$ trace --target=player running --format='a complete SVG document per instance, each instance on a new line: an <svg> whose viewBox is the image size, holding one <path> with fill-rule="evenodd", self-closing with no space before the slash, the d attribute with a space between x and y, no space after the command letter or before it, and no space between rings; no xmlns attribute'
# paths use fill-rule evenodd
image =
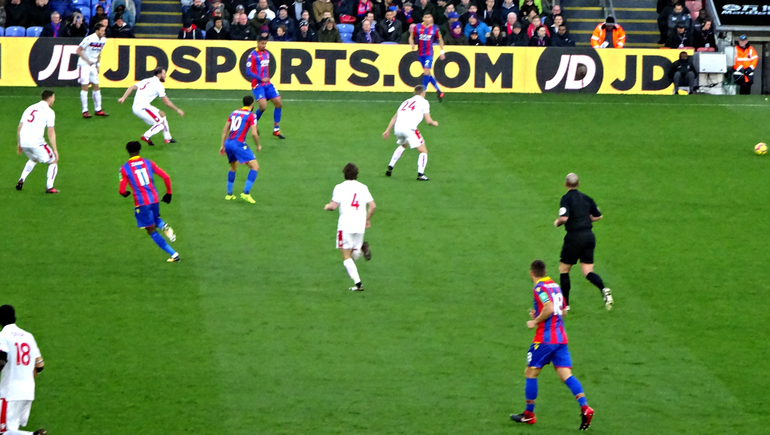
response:
<svg viewBox="0 0 770 435"><path fill-rule="evenodd" d="M33 335L17 326L14 307L4 304L0 309L0 369L0 433L7 435L46 435L45 429L40 429L34 432L26 431L20 431L18 427L27 425L32 403L35 398L35 379L44 368L44 362Z"/></svg>
<svg viewBox="0 0 770 435"><path fill-rule="evenodd" d="M235 180L238 164L245 164L250 168L241 198L253 205L256 201L250 196L250 190L257 178L259 168L258 163L253 153L246 143L246 137L249 132L255 142L257 151L261 151L257 129L257 119L253 112L254 100L253 96L244 96L243 101L243 107L231 113L224 127L222 134L222 144L219 151L221 155L227 155L230 166L228 177L226 200L233 200L237 198L233 193L233 185Z"/></svg>
<svg viewBox="0 0 770 435"><path fill-rule="evenodd" d="M339 215L337 237L337 247L341 252L344 266L355 285L349 289L353 291L364 291L355 263L363 255L367 261L371 259L371 254L368 243L363 240L365 229L370 227L370 220L375 210L376 206L367 186L357 181L358 169L354 163L349 163L342 169L346 181L335 186L331 201L323 207L327 211L333 211L339 208Z"/></svg>
<svg viewBox="0 0 770 435"><path fill-rule="evenodd" d="M526 409L523 413L509 416L514 421L519 423L536 424L536 419L534 411L538 390L537 378L544 366L552 362L559 377L571 391L577 400L581 408L581 421L580 430L586 430L590 425L595 411L587 405L587 400L581 384L572 374L572 363L568 348L567 339L562 318L565 306L563 296L558 285L547 276L545 264L542 260L536 260L531 263L530 272L530 277L535 285L533 290L534 302L534 309L530 309L531 320L527 322L527 328L532 329L537 328L533 342L527 354L527 367L525 371L526 383L525 391L526 401Z"/></svg>
<svg viewBox="0 0 770 435"><path fill-rule="evenodd" d="M383 138L387 140L390 134L390 130L394 129L398 146L394 152L385 175L390 177L394 166L400 158L407 146L420 152L418 158L417 181L430 181L424 174L428 156L424 140L417 128L423 118L429 125L438 126L438 122L431 119L429 102L425 99L426 91L425 86L419 85L414 88L414 96L403 102L397 112L392 118L386 130L383 134Z"/></svg>
<svg viewBox="0 0 770 435"><path fill-rule="evenodd" d="M157 97L161 98L165 105L176 111L180 116L184 117L184 112L176 107L166 95L163 84L166 78L166 68L158 67L153 72L153 76L131 86L118 101L121 105L135 89L136 93L134 98L132 110L134 114L146 123L152 127L141 136L141 140L147 143L151 146L154 146L151 137L162 130L165 143L178 143L171 136L168 122L165 113L151 105L152 101Z"/></svg>
<svg viewBox="0 0 770 435"><path fill-rule="evenodd" d="M127 197L133 193L126 188L130 184L133 189L135 204L135 217L139 228L144 228L157 245L171 256L167 262L180 262L179 254L172 248L168 244L156 230L161 229L172 243L177 239L172 228L160 218L158 193L155 187L153 176L157 173L164 181L167 193L161 198L163 202L170 204L172 197L171 179L165 172L152 161L140 157L141 143L137 141L127 142L126 149L130 156L129 161L120 168L121 178L119 192L123 197Z"/></svg>
<svg viewBox="0 0 770 435"><path fill-rule="evenodd" d="M46 90L41 93L41 101L28 107L23 113L17 131L17 154L24 153L29 159L24 168L16 187L17 190L22 190L25 181L38 162L48 164L48 168L46 188L46 193L56 194L60 192L54 188L54 183L58 170L58 162L59 156L56 143L56 136L54 127L55 121L55 114L52 109L55 99L54 91ZM50 146L45 142L44 135L47 129Z"/></svg>
<svg viewBox="0 0 770 435"><path fill-rule="evenodd" d="M414 30L409 36L409 41L412 50L418 47L418 59L423 68L423 86L427 91L428 84L433 84L438 94L439 103L443 101L444 93L440 91L437 83L431 72L433 61L433 42L438 41L440 48L440 59L444 61L445 57L444 44L438 26L433 24L433 16L430 12L424 14L422 23L415 26Z"/></svg>
<svg viewBox="0 0 770 435"><path fill-rule="evenodd" d="M102 109L102 98L99 83L99 71L101 51L106 44L107 39L105 36L107 30L101 22L94 26L94 32L83 39L76 50L77 55L79 56L78 61L79 82L81 86L80 96L82 108L82 117L87 119L92 117L88 109L88 96L89 84L92 88L92 97L94 102L95 112L95 116L109 116Z"/></svg>
<svg viewBox="0 0 770 435"><path fill-rule="evenodd" d="M270 100L274 106L274 122L273 135L281 140L286 138L281 134L279 125L281 120L282 110L282 103L280 95L273 85L270 81L269 67L270 61L270 54L266 49L268 39L265 37L260 37L257 44L257 48L250 53L246 66L246 73L248 77L252 79L252 91L259 107L256 113L256 119L259 120L267 107L267 100Z"/></svg>

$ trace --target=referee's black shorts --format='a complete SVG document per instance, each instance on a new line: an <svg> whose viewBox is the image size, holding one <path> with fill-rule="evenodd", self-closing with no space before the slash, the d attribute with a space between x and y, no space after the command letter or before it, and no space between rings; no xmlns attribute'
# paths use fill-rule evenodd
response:
<svg viewBox="0 0 770 435"><path fill-rule="evenodd" d="M596 243L594 234L590 229L574 232L569 232L566 234L560 256L560 262L569 265L575 265L579 261L584 264L594 264L594 251Z"/></svg>

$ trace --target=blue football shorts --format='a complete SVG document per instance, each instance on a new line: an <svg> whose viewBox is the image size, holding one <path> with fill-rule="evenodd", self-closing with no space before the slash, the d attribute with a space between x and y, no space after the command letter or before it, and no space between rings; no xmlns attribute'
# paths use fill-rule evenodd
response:
<svg viewBox="0 0 770 435"><path fill-rule="evenodd" d="M139 228L145 228L153 225L158 226L161 220L160 221L159 203L155 203L147 205L135 207L135 217Z"/></svg>
<svg viewBox="0 0 770 435"><path fill-rule="evenodd" d="M542 368L552 362L555 368L565 367L570 368L572 367L571 359L567 344L537 344L533 343L530 347L527 356L527 367Z"/></svg>
<svg viewBox="0 0 770 435"><path fill-rule="evenodd" d="M419 61L422 67L425 68L432 68L433 60L433 56L431 55L427 55L429 56L418 56Z"/></svg>
<svg viewBox="0 0 770 435"><path fill-rule="evenodd" d="M258 86L252 89L255 100L265 99L270 100L280 96L278 92L272 84L269 83L262 86Z"/></svg>
<svg viewBox="0 0 770 435"><path fill-rule="evenodd" d="M252 150L244 143L233 140L227 140L225 143L225 151L228 158L228 162L231 163L237 161L242 164L243 164L256 159Z"/></svg>

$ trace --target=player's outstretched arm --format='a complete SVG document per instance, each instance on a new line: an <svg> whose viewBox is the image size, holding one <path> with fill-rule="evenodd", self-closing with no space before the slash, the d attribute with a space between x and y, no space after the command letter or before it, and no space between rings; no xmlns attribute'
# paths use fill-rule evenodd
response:
<svg viewBox="0 0 770 435"><path fill-rule="evenodd" d="M231 123L229 119L229 117L223 129L221 140L221 146L219 152L221 155L225 155L225 142L231 127Z"/></svg>
<svg viewBox="0 0 770 435"><path fill-rule="evenodd" d="M390 132L394 126L395 123L397 118L397 114L394 114L386 130L383 134L383 138L387 140L389 138Z"/></svg>
<svg viewBox="0 0 770 435"><path fill-rule="evenodd" d="M329 203L325 205L324 210L329 211L333 211L337 209L339 205L340 204L334 201L330 201Z"/></svg>
<svg viewBox="0 0 770 435"><path fill-rule="evenodd" d="M371 224L370 223L371 218L376 208L376 204L374 201L370 201L367 205L368 207L366 221L366 228L370 228Z"/></svg>
<svg viewBox="0 0 770 435"><path fill-rule="evenodd" d="M164 96L162 99L165 105L171 108L177 112L180 116L184 116L184 112L175 106L167 96Z"/></svg>
<svg viewBox="0 0 770 435"><path fill-rule="evenodd" d="M261 151L261 147L262 148L260 144L258 135L257 126L258 125L254 124L250 127L250 132L255 143L257 151Z"/></svg>
<svg viewBox="0 0 770 435"><path fill-rule="evenodd" d="M130 96L132 92L134 92L137 88L137 86L135 85L131 85L126 91L122 97L118 99L118 102L121 104Z"/></svg>
<svg viewBox="0 0 770 435"><path fill-rule="evenodd" d="M54 127L49 127L47 128L48 138L49 140L54 153L55 159L56 160L52 163L57 163L59 159L59 155L57 145L56 139L56 135Z"/></svg>
<svg viewBox="0 0 770 435"><path fill-rule="evenodd" d="M430 115L429 113L425 113L424 116L424 118L427 124L435 126L438 126L438 122L433 120Z"/></svg>
<svg viewBox="0 0 770 435"><path fill-rule="evenodd" d="M601 216L597 216L591 215L590 218L592 222L595 222L601 219L602 219L603 215Z"/></svg>

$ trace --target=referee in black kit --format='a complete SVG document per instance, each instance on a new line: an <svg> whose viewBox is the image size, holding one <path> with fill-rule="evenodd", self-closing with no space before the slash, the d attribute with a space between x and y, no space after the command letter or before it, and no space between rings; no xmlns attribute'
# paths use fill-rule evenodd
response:
<svg viewBox="0 0 770 435"><path fill-rule="evenodd" d="M602 215L593 199L577 190L579 185L578 175L571 173L566 176L565 187L569 190L560 200L559 218L553 223L557 227L564 225L567 232L564 241L560 256L560 286L565 299L565 304L569 310L569 295L571 286L569 274L571 267L580 261L584 276L601 291L607 310L611 310L614 303L610 288L605 288L601 277L593 271L594 253L596 242L592 229L592 223L601 219Z"/></svg>

